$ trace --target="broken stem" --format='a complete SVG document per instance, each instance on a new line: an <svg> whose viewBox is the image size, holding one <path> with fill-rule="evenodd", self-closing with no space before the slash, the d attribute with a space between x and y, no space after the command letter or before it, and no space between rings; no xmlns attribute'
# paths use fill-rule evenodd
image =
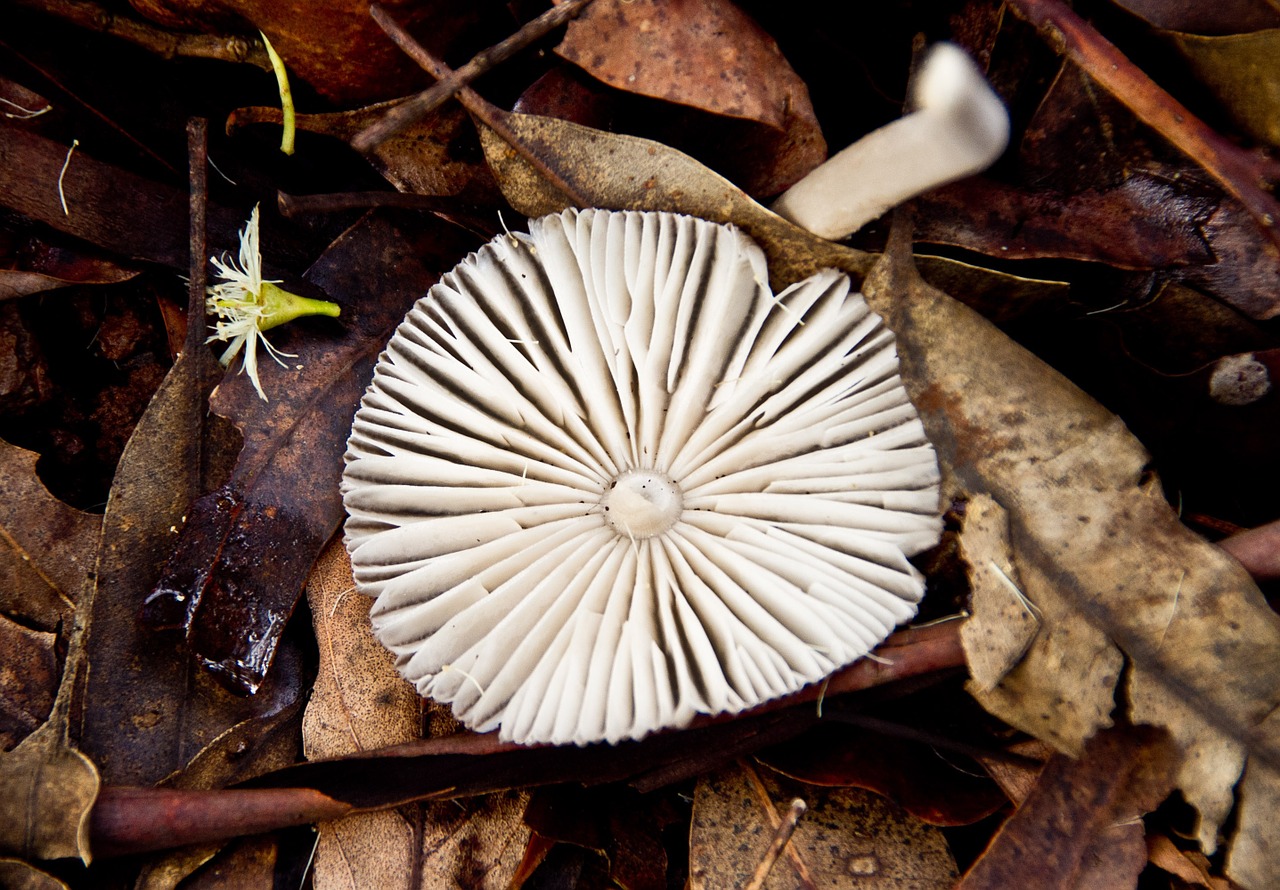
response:
<svg viewBox="0 0 1280 890"><path fill-rule="evenodd" d="M593 0L569 0L530 21L513 35L477 54L463 66L438 79L436 84L390 109L382 118L359 133L350 142L357 151L366 152L429 114L479 77L579 14ZM382 28L395 39L388 27L396 25L380 4L372 3L369 13Z"/></svg>
<svg viewBox="0 0 1280 890"><path fill-rule="evenodd" d="M795 798L778 826L769 846L757 867L750 881L744 886L742 890L761 890L779 856L785 848L798 825L799 820L807 810L807 806L801 798Z"/></svg>

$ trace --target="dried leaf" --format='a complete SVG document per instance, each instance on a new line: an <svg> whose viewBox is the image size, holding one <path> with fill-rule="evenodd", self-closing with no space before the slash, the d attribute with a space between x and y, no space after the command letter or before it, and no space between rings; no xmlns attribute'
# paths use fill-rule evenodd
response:
<svg viewBox="0 0 1280 890"><path fill-rule="evenodd" d="M771 768L800 782L827 787L858 787L881 794L927 824L943 826L968 825L987 817L1007 804L1007 798L993 782L953 761L952 756L923 742L896 737L860 726L825 722L807 734L762 753L758 759ZM830 716L830 704L823 712Z"/></svg>
<svg viewBox="0 0 1280 890"><path fill-rule="evenodd" d="M868 283L868 298L896 331L907 384L945 466L967 491L988 493L1009 513L1011 561L1027 598L1041 614L1042 628L1023 661L990 693L974 692L993 713L1066 751L1079 751L1084 739L1107 723L1124 653L1135 666L1129 676L1130 719L1168 727L1182 746L1192 745L1178 786L1202 811L1201 842L1211 849L1223 800L1235 782L1231 760L1219 761L1213 776L1195 767L1223 749L1223 738L1241 739L1269 712L1280 684L1279 670L1260 671L1257 666L1280 664L1280 624L1250 580L1227 556L1182 527L1145 470L1148 456L1113 416L959 305L885 266ZM1274 738L1255 743L1264 757L1276 757Z"/></svg>
<svg viewBox="0 0 1280 890"><path fill-rule="evenodd" d="M1230 882L1226 879L1214 877L1209 874L1208 861L1202 854L1186 852L1180 849L1167 836L1152 834L1147 837L1148 858L1150 863L1176 877L1185 884L1195 887L1202 887L1208 890L1232 890Z"/></svg>
<svg viewBox="0 0 1280 890"><path fill-rule="evenodd" d="M1280 73L1276 70L1275 60L1280 54L1280 29L1274 26L1269 29L1224 36L1202 36L1175 32L1166 35L1186 58L1198 80L1214 95L1222 109L1253 138L1280 147Z"/></svg>
<svg viewBox="0 0 1280 890"><path fill-rule="evenodd" d="M11 890L69 890L68 885L51 875L17 859L0 858L0 885Z"/></svg>
<svg viewBox="0 0 1280 890"><path fill-rule="evenodd" d="M799 796L809 807L763 886L769 890L795 887L852 888L951 888L957 871L942 834L876 795L860 789L818 789L738 766L702 778L695 793L690 846L690 888L742 887L750 879L769 844L789 800Z"/></svg>
<svg viewBox="0 0 1280 890"><path fill-rule="evenodd" d="M52 496L35 473L39 454L0 441L0 613L21 618L23 622L49 632L68 622L93 566L102 524L100 517L75 510Z"/></svg>
<svg viewBox="0 0 1280 890"><path fill-rule="evenodd" d="M1141 816L1158 806L1172 787L1179 752L1165 734L1150 730L1106 730L1093 738L1078 761L1059 754L1049 762L1033 790L957 887L967 890L1032 886L1046 890L1130 890L1148 859Z"/></svg>
<svg viewBox="0 0 1280 890"><path fill-rule="evenodd" d="M264 403L246 374L228 375L211 398L211 409L236 423L245 442L226 487L195 502L169 562L148 601L149 616L157 626L181 624L193 653L230 688L252 693L262 684L311 566L343 516L338 484L352 416L382 347L411 304L473 244L460 230L435 218L419 222L372 215L340 237L308 273L308 279L345 308L342 323L295 324L272 336L275 347L290 356L286 366L264 360L259 370L263 388L273 399Z"/></svg>
<svg viewBox="0 0 1280 890"><path fill-rule="evenodd" d="M290 650L288 676L250 700L229 695L196 668L178 637L151 632L138 621L144 598L158 578L189 504L207 482L226 473L217 464L235 453L234 438L215 422L202 434L203 394L194 363L211 359L207 352L184 353L171 370L131 437L117 471L104 519L103 542L91 610L87 677L81 704L80 743L111 784L152 785L178 771L220 739L227 745L218 763L219 785L252 765L260 733L289 718L291 707L298 702L301 666L296 648Z"/></svg>
<svg viewBox="0 0 1280 890"><path fill-rule="evenodd" d="M447 105L378 144L368 155L370 162L386 180L401 191L421 195L451 196L463 200L484 204L496 203L496 187L487 167L458 150L458 141L469 138L474 141L465 112L458 105ZM335 137L345 142L381 118L387 109L397 103L383 103L348 111L319 114L298 114L295 123L299 130ZM227 127L229 132L250 124L266 123L279 124L283 117L279 108L252 107L239 109L228 118Z"/></svg>
<svg viewBox="0 0 1280 890"><path fill-rule="evenodd" d="M318 889L379 887L388 890L446 887L508 887L529 833L521 819L527 794L508 792L463 802L413 805L394 811L357 815L321 824L314 866L314 883ZM395 670L393 656L371 635L367 598L356 592L348 556L341 542L335 542L321 556L306 587L321 654L321 665L304 721L304 744L308 758L332 757L417 739L422 722L423 701ZM414 873L422 877L415 885L409 879Z"/></svg>
<svg viewBox="0 0 1280 890"><path fill-rule="evenodd" d="M776 195L826 159L826 147L804 83L786 61L774 40L738 8L723 0L694 3L661 3L650 0L596 0L570 25L557 53L615 88L761 124L774 132L744 131L737 140L710 139L715 148L708 159L754 194ZM698 139L696 128L677 135L675 144L697 155L689 141Z"/></svg>
<svg viewBox="0 0 1280 890"><path fill-rule="evenodd" d="M0 755L0 812L7 814L0 822L0 850L28 859L50 859L78 857L87 863L91 857L89 845L89 815L98 793L100 783L98 772L90 760L67 745L61 725L49 722L30 735L15 749Z"/></svg>
<svg viewBox="0 0 1280 890"><path fill-rule="evenodd" d="M49 715L59 683L60 672L54 634L31 629L0 615L0 750L10 750L42 724Z"/></svg>
<svg viewBox="0 0 1280 890"><path fill-rule="evenodd" d="M1250 758L1238 790L1237 824L1226 862L1226 873L1233 881L1245 888L1269 888L1280 885L1280 843L1277 839L1275 818L1280 804L1280 772L1272 764L1263 762L1256 756ZM1274 739L1280 731L1280 720L1274 712L1260 728L1259 737L1269 740Z"/></svg>

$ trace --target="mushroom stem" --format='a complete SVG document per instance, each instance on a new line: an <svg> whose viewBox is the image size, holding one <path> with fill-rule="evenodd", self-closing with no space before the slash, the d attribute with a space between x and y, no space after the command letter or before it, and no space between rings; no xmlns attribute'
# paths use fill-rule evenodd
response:
<svg viewBox="0 0 1280 890"><path fill-rule="evenodd" d="M893 207L917 195L984 170L1002 154L1009 140L1009 119L1005 107L971 59L956 45L944 43L936 45L926 58L913 89L915 111L871 133L828 160L782 195L773 205L774 212L821 237L838 241Z"/></svg>

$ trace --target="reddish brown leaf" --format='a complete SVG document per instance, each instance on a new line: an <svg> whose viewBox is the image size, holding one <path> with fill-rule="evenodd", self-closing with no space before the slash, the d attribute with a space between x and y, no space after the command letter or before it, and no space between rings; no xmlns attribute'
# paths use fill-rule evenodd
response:
<svg viewBox="0 0 1280 890"><path fill-rule="evenodd" d="M822 786L853 786L878 792L929 824L949 826L971 824L994 813L1008 802L998 786L955 761L962 760L921 742L897 738L861 727L824 724L791 742L768 750L760 758L765 764L799 781Z"/></svg>
<svg viewBox="0 0 1280 890"><path fill-rule="evenodd" d="M596 0L570 27L556 52L614 88L764 125L775 133L739 131L751 141L736 162L730 159L726 170L724 155L735 143L724 139L712 139L718 157L713 162L751 193L772 195L796 181L825 158L826 146L811 106L807 88L787 62L773 39L736 7L726 1L661 3L650 0ZM698 154L688 132L674 143Z"/></svg>
<svg viewBox="0 0 1280 890"><path fill-rule="evenodd" d="M1166 734L1149 728L1103 730L1089 742L1079 761L1059 754L1048 763L1033 791L1002 828L983 855L958 885L965 890L1033 886L1047 890L1074 888L1131 890L1148 857L1140 817L1155 808L1172 789L1179 751Z"/></svg>

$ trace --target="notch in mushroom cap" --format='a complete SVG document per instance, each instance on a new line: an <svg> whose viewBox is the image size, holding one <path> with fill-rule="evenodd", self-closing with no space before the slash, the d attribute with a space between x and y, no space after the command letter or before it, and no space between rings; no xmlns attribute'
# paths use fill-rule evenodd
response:
<svg viewBox="0 0 1280 890"><path fill-rule="evenodd" d="M1002 154L1008 144L1010 126L1007 110L971 59L956 45L941 43L931 48L913 85L913 104L917 110L871 133L842 150L778 198L771 207L776 213L821 237L836 240L844 238L897 205L917 195L984 170Z"/></svg>
<svg viewBox="0 0 1280 890"><path fill-rule="evenodd" d="M899 378L894 338L842 274L828 269L774 296L761 251L736 229L674 214L586 210L532 220L529 235L501 235L455 267L412 309L389 343L356 415L345 468L346 537L359 590L374 596L373 629L420 692L444 702L469 726L520 742L611 743L686 724L696 715L741 711L814 682L867 653L916 610L924 582L906 557L935 543L940 528L937 460Z"/></svg>

